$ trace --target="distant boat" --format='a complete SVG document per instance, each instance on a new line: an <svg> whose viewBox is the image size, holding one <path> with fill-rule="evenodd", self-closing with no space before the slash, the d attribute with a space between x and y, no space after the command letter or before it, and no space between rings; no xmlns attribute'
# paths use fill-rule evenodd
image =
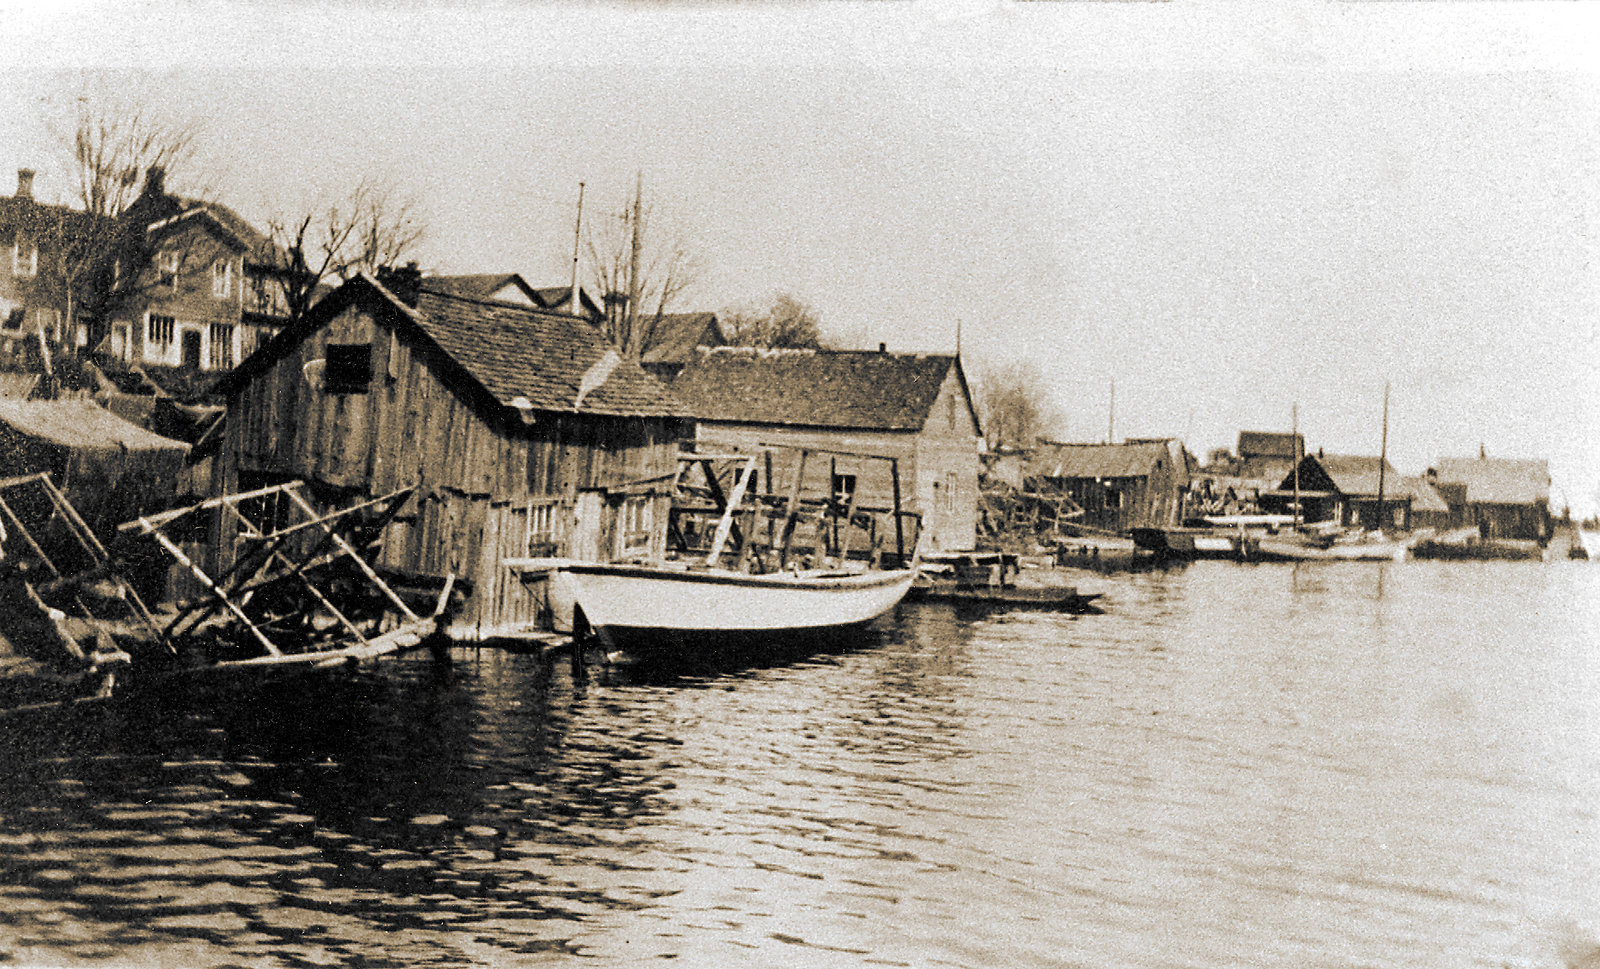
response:
<svg viewBox="0 0 1600 969"><path fill-rule="evenodd" d="M1600 561L1600 531L1577 528L1575 532L1572 548L1572 557L1587 559L1591 561Z"/></svg>

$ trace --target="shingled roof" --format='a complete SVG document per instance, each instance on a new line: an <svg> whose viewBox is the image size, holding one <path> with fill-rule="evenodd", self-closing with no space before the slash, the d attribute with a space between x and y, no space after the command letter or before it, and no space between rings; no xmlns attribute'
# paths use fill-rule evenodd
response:
<svg viewBox="0 0 1600 969"><path fill-rule="evenodd" d="M363 273L320 302L301 325L272 339L219 383L217 390L226 395L357 300L389 309L394 318L419 330L501 405L514 408L628 417L687 417L690 411L668 390L634 363L621 358L592 327L572 317L504 302L458 296L432 287L430 280L422 280L416 307L410 307L375 279Z"/></svg>
<svg viewBox="0 0 1600 969"><path fill-rule="evenodd" d="M775 350L724 347L697 351L672 386L697 419L708 421L880 430L921 431L944 381L958 360L954 355L906 354L867 351Z"/></svg>
<svg viewBox="0 0 1600 969"><path fill-rule="evenodd" d="M1041 442L1030 463L1030 472L1044 477L1059 478L1140 478L1150 476L1158 462L1168 457L1169 447L1165 442L1148 442L1113 444Z"/></svg>
<svg viewBox="0 0 1600 969"><path fill-rule="evenodd" d="M424 286L436 291L469 298L486 300L509 284L516 284L530 302L538 302L531 289L518 273L492 273L486 274L446 275L425 277Z"/></svg>
<svg viewBox="0 0 1600 969"><path fill-rule="evenodd" d="M1410 493L1401 488L1401 477L1395 468L1381 457L1323 454L1307 455L1302 461L1300 485L1302 490L1312 488L1315 472L1308 465L1318 465L1340 494L1348 496L1376 495L1379 489L1380 469L1387 494L1400 499ZM1293 468L1279 485L1279 491L1288 491L1294 488Z"/></svg>

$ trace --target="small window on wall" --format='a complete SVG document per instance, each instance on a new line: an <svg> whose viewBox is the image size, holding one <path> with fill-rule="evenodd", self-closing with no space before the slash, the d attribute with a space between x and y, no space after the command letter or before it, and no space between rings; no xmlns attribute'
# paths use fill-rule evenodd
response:
<svg viewBox="0 0 1600 969"><path fill-rule="evenodd" d="M848 502L856 490L856 474L847 474L833 473L832 478L832 496L835 501Z"/></svg>
<svg viewBox="0 0 1600 969"><path fill-rule="evenodd" d="M233 272L233 264L231 259L224 258L216 261L212 264L212 293L215 298L228 298L232 296Z"/></svg>
<svg viewBox="0 0 1600 969"><path fill-rule="evenodd" d="M333 394L361 394L367 392L371 376L371 344L329 344L326 351L324 376L326 392Z"/></svg>
<svg viewBox="0 0 1600 969"><path fill-rule="evenodd" d="M149 314L147 322L147 342L152 344L169 345L175 340L175 318L169 315Z"/></svg>
<svg viewBox="0 0 1600 969"><path fill-rule="evenodd" d="M649 549L653 526L653 500L649 495L628 497L623 502L620 516L622 523L622 539L625 553Z"/></svg>

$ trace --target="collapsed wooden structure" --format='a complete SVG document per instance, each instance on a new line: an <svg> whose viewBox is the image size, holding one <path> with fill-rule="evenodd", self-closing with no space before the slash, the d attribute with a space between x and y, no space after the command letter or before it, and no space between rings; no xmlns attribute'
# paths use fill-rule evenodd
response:
<svg viewBox="0 0 1600 969"><path fill-rule="evenodd" d="M186 671L298 666L330 667L370 659L419 646L434 631L449 602L452 583L448 579L432 613L421 615L384 580L369 562L384 530L412 496L408 488L331 512L320 512L305 495L300 481L217 497L175 510L141 516L121 526L121 531L149 537L200 584L206 594L179 608L162 628L162 638L185 662ZM185 552L173 535L207 525L207 517L226 522L235 538L225 571L212 575Z"/></svg>
<svg viewBox="0 0 1600 969"><path fill-rule="evenodd" d="M1023 478L1021 487L1015 487L1000 478L985 479L980 494L978 544L980 548L1010 550L1040 547L1049 548L1078 533L1073 527L1084 515L1083 509L1065 489L1044 478L1029 476Z"/></svg>

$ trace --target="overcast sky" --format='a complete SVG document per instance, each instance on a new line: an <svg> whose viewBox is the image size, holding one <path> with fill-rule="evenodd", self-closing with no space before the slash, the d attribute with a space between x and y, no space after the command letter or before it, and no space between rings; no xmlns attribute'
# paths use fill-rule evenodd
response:
<svg viewBox="0 0 1600 969"><path fill-rule="evenodd" d="M1556 505L1592 511L1600 497L1600 102L1600 10L1590 3L1046 3L587 5L370 3L0 3L0 171L36 167L40 197L67 198L71 175L50 132L87 82L134 92L173 117L204 119L203 170L220 197L253 221L301 209L374 173L423 200L425 269L443 272L519 271L537 286L568 280L578 182L586 182L586 219L619 211L640 172L658 219L686 233L706 270L682 309L716 309L787 290L816 306L829 329L865 346L950 352L959 322L969 369L1024 356L1044 372L1067 439L1104 439L1115 381L1115 436L1180 435L1196 453L1235 445L1239 430L1288 430L1295 403L1308 444L1335 453L1379 453L1385 381L1391 385L1389 455L1403 473L1418 473L1442 455L1549 458Z"/></svg>

